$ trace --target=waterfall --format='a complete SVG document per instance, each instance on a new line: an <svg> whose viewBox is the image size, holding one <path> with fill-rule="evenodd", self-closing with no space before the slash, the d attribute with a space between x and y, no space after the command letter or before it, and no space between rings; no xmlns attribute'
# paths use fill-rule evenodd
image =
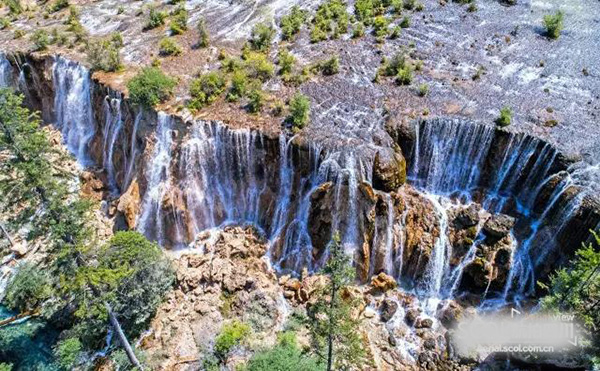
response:
<svg viewBox="0 0 600 371"><path fill-rule="evenodd" d="M13 84L13 72L12 67L9 61L4 54L0 53L0 87L11 87Z"/></svg>
<svg viewBox="0 0 600 371"><path fill-rule="evenodd" d="M138 111L134 120L134 124L131 136L130 141L129 162L127 166L127 171L124 180L123 185L123 189L127 189L131 183L133 179L133 172L135 164L135 159L137 154L136 151L137 135L138 127L140 123L142 116L142 111Z"/></svg>
<svg viewBox="0 0 600 371"><path fill-rule="evenodd" d="M115 145L122 130L123 125L121 109L121 97L112 98L107 95L103 104L104 108L105 120L103 135L103 166L107 173L108 180L111 191L114 195L119 192L115 176L115 169L113 157ZM124 159L123 163L127 163L126 159Z"/></svg>
<svg viewBox="0 0 600 371"><path fill-rule="evenodd" d="M54 103L55 125L61 131L64 143L82 165L90 165L91 161L88 156L88 146L95 133L91 100L91 83L89 71L77 63L69 61L61 57L57 57L53 65L53 80L55 95Z"/></svg>
<svg viewBox="0 0 600 371"><path fill-rule="evenodd" d="M439 236L434 245L423 278L423 282L420 283L420 289L426 297L437 297L441 294L442 280L444 276L449 269L450 256L452 255L452 250L451 245L448 239L448 219L446 209L440 202L436 196L429 195L425 197L431 201L439 220Z"/></svg>
<svg viewBox="0 0 600 371"><path fill-rule="evenodd" d="M436 120L417 123L418 128L412 160L413 165L409 176L417 187L443 194L469 191L478 186L481 168L492 143L494 132L492 128L481 125L468 125L458 120Z"/></svg>
<svg viewBox="0 0 600 371"><path fill-rule="evenodd" d="M148 237L157 241L160 245L165 245L165 233L163 224L162 211L163 201L167 192L171 191L171 156L173 121L173 117L162 112L158 112L158 124L156 130L156 140L151 161L149 161L146 167L145 172L148 183L146 191L143 198L140 217L137 223L137 229Z"/></svg>

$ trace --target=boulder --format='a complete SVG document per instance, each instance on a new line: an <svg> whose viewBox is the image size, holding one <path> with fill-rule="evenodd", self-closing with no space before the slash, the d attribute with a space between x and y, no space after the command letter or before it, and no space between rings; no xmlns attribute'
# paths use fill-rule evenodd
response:
<svg viewBox="0 0 600 371"><path fill-rule="evenodd" d="M371 278L371 284L372 288L370 291L373 293L384 293L397 287L397 283L395 279L383 272L382 272L377 275Z"/></svg>
<svg viewBox="0 0 600 371"><path fill-rule="evenodd" d="M458 321L458 320L462 318L463 312L463 307L455 301L451 300L441 305L438 309L437 316L443 326L449 329L454 327Z"/></svg>
<svg viewBox="0 0 600 371"><path fill-rule="evenodd" d="M392 152L377 152L374 159L372 183L374 188L387 192L395 191L406 182L406 161L399 147L397 145Z"/></svg>
<svg viewBox="0 0 600 371"><path fill-rule="evenodd" d="M386 298L382 303L380 309L380 315L381 321L386 322L388 322L394 315L398 309L399 306L397 301L395 301L389 298Z"/></svg>
<svg viewBox="0 0 600 371"><path fill-rule="evenodd" d="M479 222L479 212L478 208L476 204L471 204L469 207L461 209L456 215L453 223L455 228L459 229L463 229L471 227L477 225Z"/></svg>
<svg viewBox="0 0 600 371"><path fill-rule="evenodd" d="M140 209L140 197L139 186L137 180L138 179L134 179L127 190L119 199L117 207L117 211L123 215L128 228L130 229L134 229L136 225L136 219Z"/></svg>
<svg viewBox="0 0 600 371"><path fill-rule="evenodd" d="M29 246L28 245L25 241L23 241L16 243L10 247L10 251L14 254L16 258L20 258L27 254L29 250Z"/></svg>
<svg viewBox="0 0 600 371"><path fill-rule="evenodd" d="M502 214L498 214L490 217L485 223L483 227L483 230L486 236L490 237L495 240L500 239L508 235L515 223L515 219L507 215Z"/></svg>

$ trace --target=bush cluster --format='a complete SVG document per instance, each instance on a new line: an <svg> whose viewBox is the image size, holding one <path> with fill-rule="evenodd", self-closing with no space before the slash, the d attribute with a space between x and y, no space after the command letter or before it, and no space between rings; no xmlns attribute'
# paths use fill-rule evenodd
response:
<svg viewBox="0 0 600 371"><path fill-rule="evenodd" d="M294 5L291 10L289 14L282 17L280 21L280 27L282 31L282 38L285 40L291 40L300 30L302 26L306 20L308 15L307 11L300 9L300 6Z"/></svg>
<svg viewBox="0 0 600 371"><path fill-rule="evenodd" d="M495 120L496 124L500 127L505 127L510 125L511 124L512 116L512 110L508 107L504 106L500 111L500 116Z"/></svg>
<svg viewBox="0 0 600 371"><path fill-rule="evenodd" d="M153 67L144 68L126 84L129 92L130 100L135 104L150 108L157 104L165 101L171 97L174 88L176 84L176 80L164 74L159 68Z"/></svg>
<svg viewBox="0 0 600 371"><path fill-rule="evenodd" d="M162 38L159 44L159 54L162 56L173 56L180 55L182 52L182 48L178 45L176 41L168 37L163 37L165 38Z"/></svg>
<svg viewBox="0 0 600 371"><path fill-rule="evenodd" d="M93 70L99 70L113 72L122 68L120 54L120 50L123 46L123 40L120 33L114 33L111 37L95 41L89 42L87 48L87 58Z"/></svg>
<svg viewBox="0 0 600 371"><path fill-rule="evenodd" d="M165 19L167 18L167 14L166 12L157 10L155 7L151 7L149 11L148 18L145 28L147 30L156 28L161 26L165 24Z"/></svg>
<svg viewBox="0 0 600 371"><path fill-rule="evenodd" d="M308 98L304 95L300 93L296 93L290 101L289 106L290 115L288 118L293 127L297 130L303 128L307 124L309 120L310 108L310 102Z"/></svg>
<svg viewBox="0 0 600 371"><path fill-rule="evenodd" d="M340 0L327 0L319 6L315 15L312 21L313 27L310 34L311 42L315 43L329 39L337 39L341 35L347 32L349 21L349 16L346 10L346 5L344 1Z"/></svg>
<svg viewBox="0 0 600 371"><path fill-rule="evenodd" d="M188 12L184 7L179 7L171 13L170 29L173 34L181 34L187 30Z"/></svg>
<svg viewBox="0 0 600 371"><path fill-rule="evenodd" d="M217 72L208 72L193 80L190 85L190 94L192 98L189 104L190 109L198 110L203 107L214 102L224 90L226 84L225 80L221 74Z"/></svg>
<svg viewBox="0 0 600 371"><path fill-rule="evenodd" d="M244 323L237 321L232 322L224 325L215 340L214 349L215 355L221 360L226 359L227 355L235 346L240 344L243 340L247 338L251 331L250 326Z"/></svg>
<svg viewBox="0 0 600 371"><path fill-rule="evenodd" d="M249 41L251 48L256 51L263 52L268 51L275 35L275 30L270 26L266 24L262 23L256 25L253 29L251 34L251 38Z"/></svg>

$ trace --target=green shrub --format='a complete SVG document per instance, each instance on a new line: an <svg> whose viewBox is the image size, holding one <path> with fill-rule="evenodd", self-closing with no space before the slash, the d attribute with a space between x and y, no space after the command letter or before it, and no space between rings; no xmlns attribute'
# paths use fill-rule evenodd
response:
<svg viewBox="0 0 600 371"><path fill-rule="evenodd" d="M354 26L353 31L352 37L355 38L359 38L365 35L365 27L364 23L360 22Z"/></svg>
<svg viewBox="0 0 600 371"><path fill-rule="evenodd" d="M13 364L9 363L0 363L0 371L12 371L13 369Z"/></svg>
<svg viewBox="0 0 600 371"><path fill-rule="evenodd" d="M374 15L373 0L356 0L354 8L354 13L357 20L370 24L370 20Z"/></svg>
<svg viewBox="0 0 600 371"><path fill-rule="evenodd" d="M280 335L278 343L274 348L258 352L248 361L246 371L284 370L317 371L322 370L323 366L319 364L317 360L303 354L298 347L294 332L287 332Z"/></svg>
<svg viewBox="0 0 600 371"><path fill-rule="evenodd" d="M124 44L120 33L114 33L111 37L96 41L89 42L86 49L88 61L90 64L93 70L101 70L111 72L117 71L122 68L120 56L120 50Z"/></svg>
<svg viewBox="0 0 600 371"><path fill-rule="evenodd" d="M208 47L210 41L209 40L209 34L207 29L206 26L204 18L200 18L197 25L197 30L199 34L199 36L198 47L203 48Z"/></svg>
<svg viewBox="0 0 600 371"><path fill-rule="evenodd" d="M181 34L187 30L188 12L184 7L178 7L172 14L171 16L170 29L173 34Z"/></svg>
<svg viewBox="0 0 600 371"><path fill-rule="evenodd" d="M260 111L262 108L264 104L264 100L265 100L263 93L258 89L253 89L248 95L248 103L247 107L248 111L252 113L256 113Z"/></svg>
<svg viewBox="0 0 600 371"><path fill-rule="evenodd" d="M509 126L511 124L512 116L512 111L509 107L505 106L500 110L500 114L496 121L495 121L498 126L503 127Z"/></svg>
<svg viewBox="0 0 600 371"><path fill-rule="evenodd" d="M28 311L39 310L42 304L52 295L51 280L46 270L29 263L25 263L20 265L14 275L9 282L6 288L4 302L9 309L22 313Z"/></svg>
<svg viewBox="0 0 600 371"><path fill-rule="evenodd" d="M400 27L402 28L406 28L410 27L410 17L406 16L405 16L400 23Z"/></svg>
<svg viewBox="0 0 600 371"><path fill-rule="evenodd" d="M420 2L418 2L415 6L415 11L419 12L424 10L425 8L424 4Z"/></svg>
<svg viewBox="0 0 600 371"><path fill-rule="evenodd" d="M176 56L181 54L182 50L180 46L172 39L168 37L163 37L165 38L162 38L159 44L159 54L162 56Z"/></svg>
<svg viewBox="0 0 600 371"><path fill-rule="evenodd" d="M122 5L118 7L117 10L117 15L120 15L124 13L125 11L124 5L123 7Z"/></svg>
<svg viewBox="0 0 600 371"><path fill-rule="evenodd" d="M236 101L244 96L245 96L247 88L248 83L248 79L246 74L244 70L239 70L234 72L231 79L231 83L229 91L227 95L227 101Z"/></svg>
<svg viewBox="0 0 600 371"><path fill-rule="evenodd" d="M404 8L408 10L411 10L415 8L416 6L416 0L404 0Z"/></svg>
<svg viewBox="0 0 600 371"><path fill-rule="evenodd" d="M399 26L395 26L390 33L389 36L390 39L395 39L399 38L402 32L402 28L398 25Z"/></svg>
<svg viewBox="0 0 600 371"><path fill-rule="evenodd" d="M17 15L21 13L23 9L19 0L3 0L3 2L9 9L9 13L12 15Z"/></svg>
<svg viewBox="0 0 600 371"><path fill-rule="evenodd" d="M6 29L6 28L10 27L11 22L10 19L9 19L5 17L1 17L0 20L0 30Z"/></svg>
<svg viewBox="0 0 600 371"><path fill-rule="evenodd" d="M429 92L429 87L426 83L419 85L418 91L418 95L422 97L425 97Z"/></svg>
<svg viewBox="0 0 600 371"><path fill-rule="evenodd" d="M167 14L166 12L157 10L156 8L152 7L149 12L148 19L145 28L147 30L156 28L161 26L164 25Z"/></svg>
<svg viewBox="0 0 600 371"><path fill-rule="evenodd" d="M85 40L87 36L87 32L81 23L79 17L79 10L74 6L69 6L69 15L66 22L67 26L67 30L73 33L77 42Z"/></svg>
<svg viewBox="0 0 600 371"><path fill-rule="evenodd" d="M544 15L543 22L546 29L546 33L550 38L555 39L559 37L561 32L563 28L563 21L564 15L562 11L558 11L553 15Z"/></svg>
<svg viewBox="0 0 600 371"><path fill-rule="evenodd" d="M391 3L392 12L397 15L401 14L404 7L404 3L403 0L392 0Z"/></svg>
<svg viewBox="0 0 600 371"><path fill-rule="evenodd" d="M127 84L131 101L135 104L150 108L157 104L165 101L171 97L174 88L176 84L176 80L164 74L159 68L153 67L145 67L137 75L130 80Z"/></svg>
<svg viewBox="0 0 600 371"><path fill-rule="evenodd" d="M49 7L50 12L57 12L69 6L69 4L68 0L57 0Z"/></svg>
<svg viewBox="0 0 600 371"><path fill-rule="evenodd" d="M275 35L275 30L270 26L266 24L262 23L256 25L253 29L251 34L250 45L253 50L263 52L268 51Z"/></svg>
<svg viewBox="0 0 600 371"><path fill-rule="evenodd" d="M282 49L279 51L278 58L278 63L280 68L279 70L279 74L283 75L291 73L293 69L295 61L295 57L286 49Z"/></svg>
<svg viewBox="0 0 600 371"><path fill-rule="evenodd" d="M214 346L215 354L220 360L225 360L228 354L232 348L240 344L249 335L251 330L249 325L236 321L224 325L221 330L220 334L216 337Z"/></svg>
<svg viewBox="0 0 600 371"><path fill-rule="evenodd" d="M328 0L319 6L312 21L313 25L310 36L313 43L326 40L330 37L334 39L338 37L339 35L347 32L349 20L345 2L341 0Z"/></svg>
<svg viewBox="0 0 600 371"><path fill-rule="evenodd" d="M198 110L205 106L214 102L225 89L225 81L222 75L217 72L208 72L193 80L190 85L190 94L192 98L191 102L189 103L189 107L192 109Z"/></svg>
<svg viewBox="0 0 600 371"><path fill-rule="evenodd" d="M467 8L467 11L470 12L476 12L478 9L477 4L474 2L472 2L472 4L471 2Z"/></svg>
<svg viewBox="0 0 600 371"><path fill-rule="evenodd" d="M282 17L280 21L280 25L282 32L282 38L285 40L291 40L300 30L307 18L307 11L300 9L299 5L294 5L291 10L290 14Z"/></svg>
<svg viewBox="0 0 600 371"><path fill-rule="evenodd" d="M382 16L376 16L373 22L373 33L376 37L381 38L385 37L388 33L388 21L386 17Z"/></svg>
<svg viewBox="0 0 600 371"><path fill-rule="evenodd" d="M300 93L296 93L289 103L289 109L290 113L289 120L294 128L300 129L304 127L309 121L310 109L310 100L304 95Z"/></svg>
<svg viewBox="0 0 600 371"><path fill-rule="evenodd" d="M382 66L383 75L388 76L394 76L398 74L398 72L406 66L406 57L402 54L398 53L393 56L391 60L388 61L384 60Z"/></svg>
<svg viewBox="0 0 600 371"><path fill-rule="evenodd" d="M323 75L328 76L330 76L338 73L339 71L339 58L335 56L325 61L320 63L320 69Z"/></svg>
<svg viewBox="0 0 600 371"><path fill-rule="evenodd" d="M25 31L21 29L16 29L13 34L13 38L16 39L18 39L24 36L25 35Z"/></svg>
<svg viewBox="0 0 600 371"><path fill-rule="evenodd" d="M412 82L413 78L413 75L411 66L407 64L404 67L399 70L396 76L396 83L400 85L408 85Z"/></svg>
<svg viewBox="0 0 600 371"><path fill-rule="evenodd" d="M272 63L270 63L265 55L260 53L255 53L251 52L246 55L245 63L244 64L246 69L249 77L258 79L264 82L271 78L274 74L275 69Z"/></svg>
<svg viewBox="0 0 600 371"><path fill-rule="evenodd" d="M41 29L37 29L32 35L31 38L31 42L34 44L35 50L40 51L47 49L47 47L50 43L50 39L48 34L45 30Z"/></svg>
<svg viewBox="0 0 600 371"><path fill-rule="evenodd" d="M78 338L69 338L59 341L57 345L54 350L54 354L58 364L65 370L72 370L77 364L78 359L81 353L83 346Z"/></svg>

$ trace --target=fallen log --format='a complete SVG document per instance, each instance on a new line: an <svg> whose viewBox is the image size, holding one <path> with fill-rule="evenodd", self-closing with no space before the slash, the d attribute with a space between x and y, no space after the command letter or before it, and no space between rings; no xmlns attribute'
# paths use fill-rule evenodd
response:
<svg viewBox="0 0 600 371"><path fill-rule="evenodd" d="M24 319L31 317L36 317L40 315L39 309L34 311L27 311L5 319L4 320L0 320L0 328L19 320Z"/></svg>

